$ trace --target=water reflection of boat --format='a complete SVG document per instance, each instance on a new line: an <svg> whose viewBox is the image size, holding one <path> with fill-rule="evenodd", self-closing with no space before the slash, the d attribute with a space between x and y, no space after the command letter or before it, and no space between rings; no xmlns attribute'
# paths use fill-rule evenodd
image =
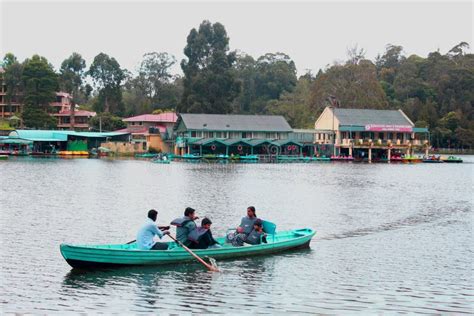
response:
<svg viewBox="0 0 474 316"><path fill-rule="evenodd" d="M61 253L67 262L74 268L94 268L137 265L151 265L174 264L196 260L181 247L177 247L174 242L170 242L170 249L153 251L145 250L138 250L135 243L129 244L103 245L75 245L61 244L60 249ZM312 238L316 232L310 228L305 228L269 234L267 237L268 243L264 243L256 245L248 245L241 247L234 247L230 244L226 244L221 248L195 250L195 253L202 257L208 256L217 259L224 259L276 253L292 249L308 248ZM218 238L219 243L224 243L224 238Z"/></svg>

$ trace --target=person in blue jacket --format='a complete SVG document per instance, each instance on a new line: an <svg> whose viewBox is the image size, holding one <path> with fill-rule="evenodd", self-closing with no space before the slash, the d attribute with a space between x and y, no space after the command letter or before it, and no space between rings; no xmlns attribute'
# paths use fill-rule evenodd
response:
<svg viewBox="0 0 474 316"><path fill-rule="evenodd" d="M158 242L154 242L154 237L157 236L161 239L165 235L169 234L168 229L162 232L157 226L155 222L157 218L158 212L152 208L148 213L148 217L145 223L141 228L138 233L136 238L137 248L141 250L164 250L168 249L168 243Z"/></svg>

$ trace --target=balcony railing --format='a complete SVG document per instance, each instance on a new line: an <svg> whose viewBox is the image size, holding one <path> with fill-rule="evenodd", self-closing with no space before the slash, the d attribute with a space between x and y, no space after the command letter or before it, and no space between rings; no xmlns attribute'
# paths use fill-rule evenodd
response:
<svg viewBox="0 0 474 316"><path fill-rule="evenodd" d="M427 140L404 140L398 139L392 140L388 140L374 139L376 140L368 139L344 139L340 140L338 139L335 145L350 146L350 145L357 146L375 146L373 147L380 146L422 146L427 144L430 142Z"/></svg>

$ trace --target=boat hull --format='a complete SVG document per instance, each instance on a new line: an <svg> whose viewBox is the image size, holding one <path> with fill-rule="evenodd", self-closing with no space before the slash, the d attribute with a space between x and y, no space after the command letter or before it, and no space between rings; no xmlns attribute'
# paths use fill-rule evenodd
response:
<svg viewBox="0 0 474 316"><path fill-rule="evenodd" d="M194 261L195 259L181 247L176 247L174 243L170 243L174 248L165 251L161 250L137 250L136 244L80 246L61 244L60 249L61 253L69 265L74 268L86 269L109 268L124 266L143 265L155 265L176 264ZM272 254L297 249L308 248L312 237L315 235L315 231L311 229L301 229L277 233L274 237L271 235L267 236L268 243L264 243L257 245L248 245L241 247L236 247L226 244L221 248L192 250L198 255L202 257L211 257L217 259L229 259L252 256ZM223 243L223 238L219 238L218 241Z"/></svg>

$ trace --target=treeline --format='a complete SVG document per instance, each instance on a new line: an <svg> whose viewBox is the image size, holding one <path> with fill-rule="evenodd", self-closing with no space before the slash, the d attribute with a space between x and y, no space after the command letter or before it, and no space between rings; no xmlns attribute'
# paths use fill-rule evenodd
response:
<svg viewBox="0 0 474 316"><path fill-rule="evenodd" d="M4 57L5 80L7 84L7 102L15 95L22 95L25 108L22 116L25 126L41 128L51 127L53 123L47 114L47 104L54 99L54 91L62 90L72 94L74 103L85 109L95 110L101 116L104 129L112 130L123 126L119 117L171 110L183 113L279 114L285 116L293 128L312 128L317 117L325 106L330 105L347 108L402 109L420 127L430 127L433 146L467 148L474 146L474 54L465 53L469 47L464 41L445 53L434 51L424 58L416 55L405 56L402 46L387 45L386 50L373 61L366 59L364 50L356 47L349 49L347 61L336 63L321 70L316 74L309 72L298 78L296 66L289 56L283 53L269 53L256 58L244 53L229 51L229 39L223 24L204 21L198 28L190 31L184 51L186 57L180 64L184 76L172 75L171 70L177 62L175 57L165 52L146 53L135 74L122 68L116 59L103 53L96 56L88 69L80 54L74 53L62 63L57 73L45 58L36 55L20 63L11 53ZM91 123L98 124L98 117Z"/></svg>

